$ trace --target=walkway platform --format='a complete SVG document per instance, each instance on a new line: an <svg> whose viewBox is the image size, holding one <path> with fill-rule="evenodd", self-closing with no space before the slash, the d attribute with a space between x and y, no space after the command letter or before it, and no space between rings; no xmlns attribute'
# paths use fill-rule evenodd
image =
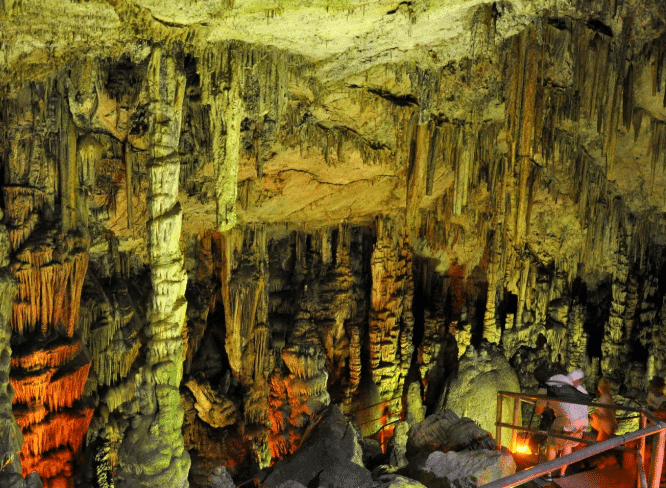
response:
<svg viewBox="0 0 666 488"><path fill-rule="evenodd" d="M520 485L524 488L625 488L635 488L635 478L628 472L618 465L615 465L601 469L594 469L570 475L563 478L556 478L551 482L547 482L540 478L535 479L524 485Z"/></svg>
<svg viewBox="0 0 666 488"><path fill-rule="evenodd" d="M615 488L634 488L636 480L629 472L618 465L614 465L601 469L595 469L574 474L561 478L553 480L553 483L560 488L590 488L595 487L602 488L606 487Z"/></svg>

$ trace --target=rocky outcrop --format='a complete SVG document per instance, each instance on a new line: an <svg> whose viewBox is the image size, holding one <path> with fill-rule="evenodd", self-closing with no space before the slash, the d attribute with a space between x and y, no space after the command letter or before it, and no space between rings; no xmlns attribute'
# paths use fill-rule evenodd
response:
<svg viewBox="0 0 666 488"><path fill-rule="evenodd" d="M468 418L460 418L452 410L447 410L440 414L430 415L421 422L414 425L409 429L406 447L406 455L410 458L434 451L440 451L444 452L483 449L494 449L495 441L489 432L482 429L472 420Z"/></svg>
<svg viewBox="0 0 666 488"><path fill-rule="evenodd" d="M317 478L322 483L322 475L330 481L333 485L344 478L345 470L353 469L356 474L353 478L354 482L359 482L361 487L372 481L370 473L362 467L362 452L355 429L346 419L338 407L330 406L311 423L298 450L291 456L275 464L273 471L264 479L264 485L270 488L279 486L283 483L290 481L295 481L307 486ZM352 463L355 467L351 468Z"/></svg>

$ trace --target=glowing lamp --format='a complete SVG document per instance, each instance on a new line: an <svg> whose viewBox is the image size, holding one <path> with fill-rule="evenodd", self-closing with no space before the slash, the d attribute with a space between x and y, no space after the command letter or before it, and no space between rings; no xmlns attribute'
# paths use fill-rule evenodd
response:
<svg viewBox="0 0 666 488"><path fill-rule="evenodd" d="M529 445L529 438L526 434L522 434L517 437L515 445L513 451L518 454L533 454Z"/></svg>

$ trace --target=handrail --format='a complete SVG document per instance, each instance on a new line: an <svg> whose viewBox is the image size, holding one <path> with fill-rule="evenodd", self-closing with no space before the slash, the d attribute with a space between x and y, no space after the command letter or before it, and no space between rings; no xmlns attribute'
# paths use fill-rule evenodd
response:
<svg viewBox="0 0 666 488"><path fill-rule="evenodd" d="M541 430L524 427L517 427L511 424L504 423L500 422L496 422L496 426L507 428L514 428L523 432L527 432L535 434L543 434L552 437L584 443L590 445L600 443L595 440L575 437L570 436L563 434L559 434L558 432L550 430L548 431ZM625 448L619 448L625 450L634 451L633 449Z"/></svg>
<svg viewBox="0 0 666 488"><path fill-rule="evenodd" d="M607 408L613 408L616 410L621 410L629 412L644 413L654 422L659 422L660 420L655 417L649 410L617 404L606 404L589 401L587 402L571 400L568 399L564 400L559 400L567 403L574 404ZM499 391L498 394L499 395L511 398L517 398L523 400L552 400L556 398L550 397L546 395L530 394L526 394L504 391Z"/></svg>
<svg viewBox="0 0 666 488"><path fill-rule="evenodd" d="M352 415L356 413L371 409L375 407L382 406L387 406L392 402L396 400L404 398L402 397L404 396L399 396L389 399L385 400L375 404L363 407L359 409L352 411L349 412L348 415Z"/></svg>
<svg viewBox="0 0 666 488"><path fill-rule="evenodd" d="M664 445L666 441L666 423L657 418L649 410L614 404L606 404L584 401L555 399L567 403L589 406L604 407L631 412L640 412L640 430L600 442L571 437L553 432L536 431L552 437L568 439L593 444L575 452L515 474L495 481L484 486L488 488L510 488L526 482L542 475L603 452L620 447L637 453L637 458L642 459L645 448L645 438L650 435L658 434L658 441L653 443L652 450L652 457L649 477L650 481L649 488L658 488L664 456ZM535 395L503 391L498 391L497 396L497 448L501 449L501 433L502 427L511 428L513 432L512 442L514 442L518 431L536 432L533 428L523 427L517 424L517 415L521 401L532 404L539 400L552 400L556 398L543 395ZM514 398L514 415L513 424L508 424L501 422L503 397ZM639 449L629 449L621 445L639 439ZM637 472L637 482L644 486L645 473L642 467ZM655 425L648 426L648 421Z"/></svg>
<svg viewBox="0 0 666 488"><path fill-rule="evenodd" d="M551 461L546 462L507 477L499 479L487 484L483 485L483 488L511 488L563 467L583 460L598 454L617 447L629 442L651 435L666 431L666 422L658 421L657 425L652 426L589 446Z"/></svg>

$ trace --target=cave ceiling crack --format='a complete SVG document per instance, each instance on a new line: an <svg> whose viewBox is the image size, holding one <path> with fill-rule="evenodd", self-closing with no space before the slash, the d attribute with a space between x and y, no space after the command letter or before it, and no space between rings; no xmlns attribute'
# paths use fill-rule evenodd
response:
<svg viewBox="0 0 666 488"><path fill-rule="evenodd" d="M359 179L351 181L344 183L339 183L324 181L318 178L316 174L310 171L302 169L294 168L289 168L281 170L277 171L277 176L281 176L283 173L290 172L302 173L311 176L313 181L323 185L337 186L342 187L358 183L367 182L371 182L379 178L398 178L398 175L386 174L375 175L375 176L371 178L367 178Z"/></svg>

